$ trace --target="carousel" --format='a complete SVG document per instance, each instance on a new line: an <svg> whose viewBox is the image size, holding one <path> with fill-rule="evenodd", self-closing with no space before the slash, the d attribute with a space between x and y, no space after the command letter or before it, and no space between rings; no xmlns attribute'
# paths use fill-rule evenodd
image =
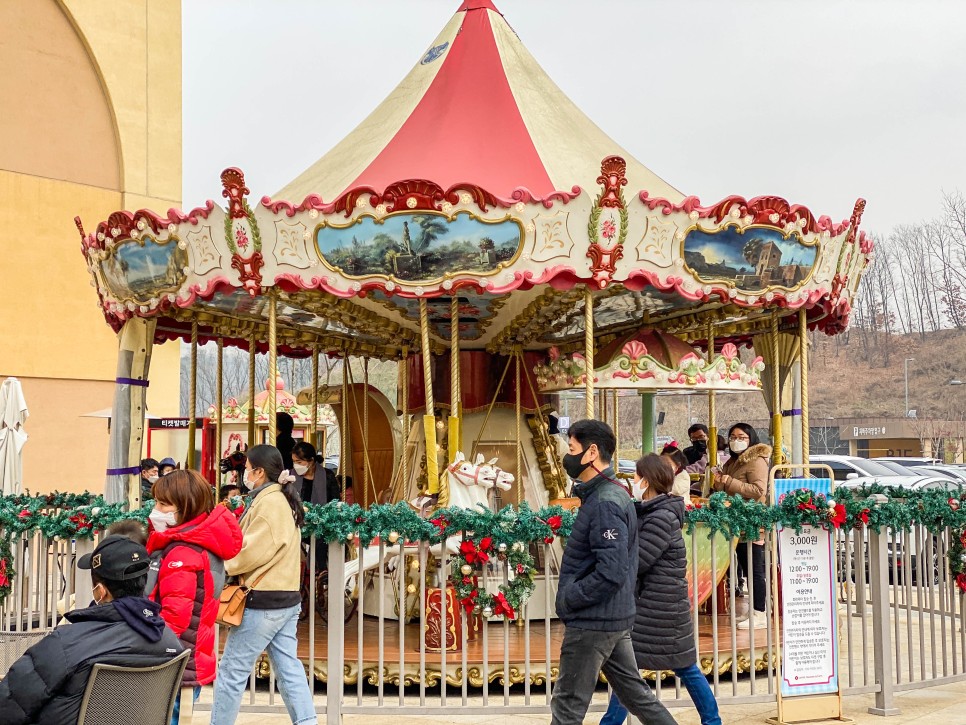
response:
<svg viewBox="0 0 966 725"><path fill-rule="evenodd" d="M584 415L616 422L617 396L639 395L643 420L642 451L653 450L657 394L706 395L714 461L717 394L763 394L770 409L776 464L784 449L792 462L808 462L807 367L801 364L809 329L835 334L845 329L861 273L871 258L871 241L859 231L863 200L840 222L774 196L732 197L707 205L676 190L608 138L552 83L490 0L466 0L402 82L351 134L274 196L253 197L244 173L235 167L222 172L224 207L212 201L186 212L119 211L92 227L76 220L100 308L120 340L106 495L139 506L137 477L152 346L189 342L193 382L200 344L226 345L268 356L270 380L276 380L279 356L311 358L316 383L297 393L297 404L310 411L305 434L317 440L324 423L338 430L342 498L361 504L410 501L428 516L440 506L541 506L567 497L569 486L558 459L563 440L547 422L557 394L582 394ZM363 619L382 605L363 580L384 564L377 548L361 551L347 569L347 586L360 599L358 637L363 640ZM398 363L398 400L389 402L370 384L368 360ZM701 550L696 600L705 603L725 568ZM320 357L362 360L362 374L343 364L341 382L325 385L317 376ZM560 555L559 544L540 566L532 607L551 606L545 587ZM272 442L281 391L269 384L261 406ZM459 473L489 468L485 491L467 491ZM230 410L220 391L211 417L227 422ZM321 405L332 405L333 420L320 420ZM347 626L346 652L357 647Z"/></svg>

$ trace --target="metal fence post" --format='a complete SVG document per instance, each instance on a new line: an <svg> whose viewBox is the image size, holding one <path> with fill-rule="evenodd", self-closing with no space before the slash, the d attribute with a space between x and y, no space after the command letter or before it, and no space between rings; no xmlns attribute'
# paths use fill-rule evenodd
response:
<svg viewBox="0 0 966 725"><path fill-rule="evenodd" d="M875 706L868 709L869 713L882 716L898 715L900 711L893 702L894 690L893 648L890 616L891 612L888 552L888 531L884 527L879 533L869 532L869 551L873 630L873 647L875 679L879 686L875 696ZM887 501L886 497L880 494L874 497L879 504Z"/></svg>
<svg viewBox="0 0 966 725"><path fill-rule="evenodd" d="M344 541L329 542L328 567L327 618L327 672L326 697L326 725L341 725L344 684L344 645L345 575Z"/></svg>

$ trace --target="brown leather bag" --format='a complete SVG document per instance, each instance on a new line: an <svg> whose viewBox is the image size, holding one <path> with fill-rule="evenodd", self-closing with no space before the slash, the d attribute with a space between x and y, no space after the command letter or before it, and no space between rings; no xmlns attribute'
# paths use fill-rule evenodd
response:
<svg viewBox="0 0 966 725"><path fill-rule="evenodd" d="M218 612L215 620L218 625L226 627L235 627L241 624L247 600L247 596L258 584L267 573L266 571L257 579L251 587L245 585L243 579L240 584L225 586L220 595Z"/></svg>

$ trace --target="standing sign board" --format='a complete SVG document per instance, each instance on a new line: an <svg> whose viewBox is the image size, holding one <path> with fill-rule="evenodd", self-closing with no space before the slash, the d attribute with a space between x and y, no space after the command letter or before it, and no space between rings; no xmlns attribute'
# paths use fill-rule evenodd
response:
<svg viewBox="0 0 966 725"><path fill-rule="evenodd" d="M804 526L800 532L778 526L773 547L773 586L777 585L781 596L774 601L775 622L780 622L780 652L778 704L778 717L768 721L781 724L821 720L849 721L843 718L839 677L839 647L836 617L837 608L835 586L835 542L833 534L823 527ZM828 466L807 466L811 468L827 470L829 477L774 479L775 471L793 467L783 466L772 469L773 502L777 503L786 495L803 488L832 499L833 479Z"/></svg>

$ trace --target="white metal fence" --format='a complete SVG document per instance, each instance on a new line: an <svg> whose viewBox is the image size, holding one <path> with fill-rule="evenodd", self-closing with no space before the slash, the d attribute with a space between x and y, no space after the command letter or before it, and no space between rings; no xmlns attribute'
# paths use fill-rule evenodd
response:
<svg viewBox="0 0 966 725"><path fill-rule="evenodd" d="M450 557L443 548L383 541L362 557L352 545L329 544L327 577L309 577L309 599L327 606L310 606L300 628L300 653L315 691L318 712L335 724L343 714L428 714L458 711L467 714L549 713L550 684L555 679L562 628L552 614L557 579L555 545L538 542L532 549L539 566L536 590L515 622L495 618L480 628L480 619L458 605L434 618L427 609L427 590L451 578ZM863 529L836 532L840 677L846 694L875 693L875 712L892 713L894 692L966 679L966 635L963 628L965 598L948 571L947 560L954 533L948 530L935 534L918 525L907 530L874 532ZM772 666L779 654L772 633L770 606L766 607L767 628L741 630L738 623L754 598L754 579L749 577L745 596L736 594L737 564L732 542L719 535L710 540L700 527L686 537L692 566L702 556L714 563L703 572L719 583L699 607L699 586L692 587L692 617L700 662L721 704L773 701L777 684ZM75 569L77 558L94 547L92 542L48 539L36 533L13 540L15 586L0 610L0 625L5 632L43 631L56 625L65 609L91 601L90 580ZM252 675L242 710L258 712L285 712L267 661L260 661ZM669 707L689 705L688 696L672 673L644 673ZM478 584L491 589L511 576L506 563L493 557ZM454 651L433 652L426 644L427 625L458 638ZM315 539L309 542L306 568L317 570ZM606 690L602 684L591 706L597 712L606 706ZM347 578L362 560L379 564ZM766 599L774 596L770 576L766 576ZM748 546L746 571L753 572L752 553ZM767 567L771 550L769 534L764 549ZM210 695L205 695L198 709L210 708Z"/></svg>

